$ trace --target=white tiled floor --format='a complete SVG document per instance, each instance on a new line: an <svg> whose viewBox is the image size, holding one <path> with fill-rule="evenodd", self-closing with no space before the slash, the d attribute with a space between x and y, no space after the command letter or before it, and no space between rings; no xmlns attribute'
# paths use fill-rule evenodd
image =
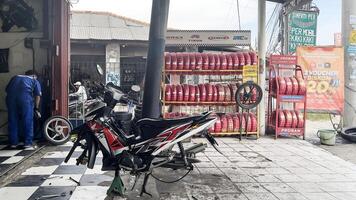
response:
<svg viewBox="0 0 356 200"><path fill-rule="evenodd" d="M38 187L3 187L5 188L0 188L0 199L3 200L26 200L36 191Z"/></svg>
<svg viewBox="0 0 356 200"><path fill-rule="evenodd" d="M70 177L79 182L80 178L81 178L82 174L78 175L79 174L67 174L65 175L52 175L47 178L41 186L77 186L78 184L71 180L70 181Z"/></svg>
<svg viewBox="0 0 356 200"><path fill-rule="evenodd" d="M76 188L71 197L70 200L82 200L89 199L102 200L106 199L106 192L108 188L109 187L97 186L80 186Z"/></svg>
<svg viewBox="0 0 356 200"><path fill-rule="evenodd" d="M3 162L1 163L4 164L12 164L16 163L20 161L25 157L23 156L13 156Z"/></svg>
<svg viewBox="0 0 356 200"><path fill-rule="evenodd" d="M50 175L55 171L58 166L59 165L55 165L55 166L38 167L32 167L28 169L24 172L23 171L22 175Z"/></svg>

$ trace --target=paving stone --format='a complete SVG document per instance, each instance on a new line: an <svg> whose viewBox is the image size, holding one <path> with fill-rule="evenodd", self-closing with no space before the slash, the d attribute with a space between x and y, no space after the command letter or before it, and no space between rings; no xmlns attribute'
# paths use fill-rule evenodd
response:
<svg viewBox="0 0 356 200"><path fill-rule="evenodd" d="M352 200L356 199L356 192L329 192L329 194L333 196L339 200Z"/></svg>
<svg viewBox="0 0 356 200"><path fill-rule="evenodd" d="M322 182L326 180L319 175L317 174L299 174L296 176L298 176L305 182Z"/></svg>
<svg viewBox="0 0 356 200"><path fill-rule="evenodd" d="M198 168L201 175L202 174L220 174L220 175L224 174L220 169L216 168Z"/></svg>
<svg viewBox="0 0 356 200"><path fill-rule="evenodd" d="M301 178L294 174L282 174L278 175L274 175L283 182L303 182L303 180Z"/></svg>
<svg viewBox="0 0 356 200"><path fill-rule="evenodd" d="M255 200L278 200L278 198L272 194L270 193L244 193L247 197L248 199Z"/></svg>
<svg viewBox="0 0 356 200"><path fill-rule="evenodd" d="M302 194L298 193L273 193L278 199L283 200L307 200L306 197L305 198Z"/></svg>
<svg viewBox="0 0 356 200"><path fill-rule="evenodd" d="M252 176L257 182L262 183L271 183L282 182L279 179L272 175L269 175L262 174L258 175L252 175Z"/></svg>
<svg viewBox="0 0 356 200"><path fill-rule="evenodd" d="M201 163L197 163L193 164L195 165L199 168L213 168L217 166L212 162L199 162Z"/></svg>
<svg viewBox="0 0 356 200"><path fill-rule="evenodd" d="M248 193L268 193L268 192L261 184L257 183L235 183L235 186L245 194Z"/></svg>
<svg viewBox="0 0 356 200"><path fill-rule="evenodd" d="M232 162L245 162L249 161L245 158L241 156L235 156L233 157L227 157L229 161L230 160Z"/></svg>
<svg viewBox="0 0 356 200"><path fill-rule="evenodd" d="M297 192L288 185L284 183L261 183L261 185L269 191L273 193L278 193L276 192L283 193L288 193Z"/></svg>
<svg viewBox="0 0 356 200"><path fill-rule="evenodd" d="M232 182L239 183L255 183L256 181L255 179L248 175L240 174L236 174L238 175L227 175L227 176Z"/></svg>
<svg viewBox="0 0 356 200"><path fill-rule="evenodd" d="M244 194L238 193L236 194L217 194L218 198L221 200L248 200L246 196Z"/></svg>
<svg viewBox="0 0 356 200"><path fill-rule="evenodd" d="M323 191L319 185L318 183L310 183L304 182L302 183L285 183L288 185L292 188L298 192L302 193L303 192L310 192L310 193L314 192L318 193L316 192L323 192Z"/></svg>
<svg viewBox="0 0 356 200"><path fill-rule="evenodd" d="M307 199L312 200L338 200L335 197L329 194L324 192L325 193L303 193L301 194L307 198Z"/></svg>
<svg viewBox="0 0 356 200"><path fill-rule="evenodd" d="M283 174L290 174L292 173L284 168L278 167L279 168L273 167L275 168L266 168L266 171L270 174L274 175Z"/></svg>
<svg viewBox="0 0 356 200"><path fill-rule="evenodd" d="M325 183L320 183L320 188L325 191L328 192L356 192L356 183L344 182L329 182Z"/></svg>

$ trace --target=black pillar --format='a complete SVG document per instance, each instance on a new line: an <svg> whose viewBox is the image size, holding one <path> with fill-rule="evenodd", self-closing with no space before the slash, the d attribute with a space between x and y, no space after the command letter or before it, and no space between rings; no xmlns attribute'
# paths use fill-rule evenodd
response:
<svg viewBox="0 0 356 200"><path fill-rule="evenodd" d="M168 16L169 10L169 4L170 0L153 0L152 6L151 17L150 29L149 36L149 43L145 77L144 92L142 113L144 118L159 118L160 114L160 94L161 90L162 68L164 64L165 38L167 27Z"/></svg>

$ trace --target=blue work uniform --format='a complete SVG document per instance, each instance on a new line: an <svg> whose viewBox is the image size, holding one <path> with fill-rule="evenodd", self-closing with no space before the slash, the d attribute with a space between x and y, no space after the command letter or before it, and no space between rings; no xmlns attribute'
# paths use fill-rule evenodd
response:
<svg viewBox="0 0 356 200"><path fill-rule="evenodd" d="M34 96L41 96L41 87L39 82L32 76L21 75L17 75L11 79L6 88L7 97L6 98L6 102L8 110L8 121L9 141L11 145L17 145L19 142L19 126L21 126L25 139L25 145L32 145L33 138L33 134L34 104Z"/></svg>

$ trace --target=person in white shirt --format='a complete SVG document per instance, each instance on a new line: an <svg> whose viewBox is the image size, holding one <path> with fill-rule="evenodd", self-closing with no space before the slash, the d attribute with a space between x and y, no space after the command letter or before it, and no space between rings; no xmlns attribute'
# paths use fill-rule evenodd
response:
<svg viewBox="0 0 356 200"><path fill-rule="evenodd" d="M74 87L75 86L77 90L75 93L69 94L72 96L78 96L78 101L82 102L87 100L87 95L85 87L80 83L82 82L77 81L79 82L74 83Z"/></svg>

